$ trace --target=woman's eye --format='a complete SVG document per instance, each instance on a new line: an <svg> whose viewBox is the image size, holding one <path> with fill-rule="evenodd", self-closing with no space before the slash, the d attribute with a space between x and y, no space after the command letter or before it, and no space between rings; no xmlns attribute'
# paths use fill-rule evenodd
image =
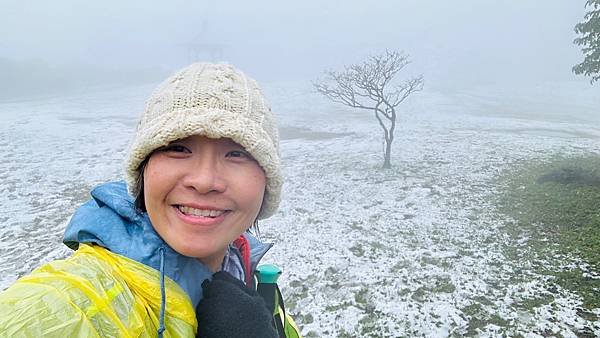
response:
<svg viewBox="0 0 600 338"><path fill-rule="evenodd" d="M190 152L185 146L179 145L168 145L162 149L162 151L167 152L177 152L175 153L184 152Z"/></svg>
<svg viewBox="0 0 600 338"><path fill-rule="evenodd" d="M239 158L251 158L251 156L247 153L245 151L237 150L232 150L234 151L229 151L226 155L226 157Z"/></svg>

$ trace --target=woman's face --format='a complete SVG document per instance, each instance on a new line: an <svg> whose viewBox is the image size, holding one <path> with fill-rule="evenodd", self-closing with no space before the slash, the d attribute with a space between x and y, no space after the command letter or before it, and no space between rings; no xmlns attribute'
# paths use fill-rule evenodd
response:
<svg viewBox="0 0 600 338"><path fill-rule="evenodd" d="M143 175L144 183L144 200L149 217L157 233L175 250L183 255L197 258L215 272L219 270L228 245L252 225L258 214L262 203L266 180L263 170L244 148L231 140L226 138L212 139L200 136L193 136L174 142L154 152L149 159Z"/></svg>

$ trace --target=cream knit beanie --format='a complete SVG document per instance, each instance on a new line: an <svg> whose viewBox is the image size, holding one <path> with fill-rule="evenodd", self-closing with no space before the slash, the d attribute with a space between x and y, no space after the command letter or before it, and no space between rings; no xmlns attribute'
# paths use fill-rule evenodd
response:
<svg viewBox="0 0 600 338"><path fill-rule="evenodd" d="M279 206L282 182L279 153L279 136L273 115L256 82L232 66L227 64L194 63L171 76L156 89L147 102L145 110L140 119L134 139L126 159L126 179L129 191L133 196L137 196L137 192L140 164L156 149L166 145L173 141L193 135L201 135L211 138L229 138L244 147L256 160L265 172L266 180L266 189L258 219L265 219L274 214Z"/></svg>

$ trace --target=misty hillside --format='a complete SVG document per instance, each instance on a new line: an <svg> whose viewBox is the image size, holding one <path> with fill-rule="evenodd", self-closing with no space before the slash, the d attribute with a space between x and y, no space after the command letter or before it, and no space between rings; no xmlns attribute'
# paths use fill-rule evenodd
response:
<svg viewBox="0 0 600 338"><path fill-rule="evenodd" d="M91 88L104 86L127 85L155 82L165 76L166 71L158 67L143 69L108 67L104 67L92 65L68 65L52 66L41 60L18 61L0 57L0 100L5 101L69 92L81 92Z"/></svg>

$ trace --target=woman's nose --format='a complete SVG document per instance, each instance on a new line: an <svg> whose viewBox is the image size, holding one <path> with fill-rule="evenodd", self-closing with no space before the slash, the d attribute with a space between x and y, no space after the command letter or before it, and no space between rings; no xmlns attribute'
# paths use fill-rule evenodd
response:
<svg viewBox="0 0 600 338"><path fill-rule="evenodd" d="M187 170L188 171L185 177L185 185L194 189L200 193L219 192L223 192L226 188L226 181L223 176L223 172L221 164L215 157L210 154L199 154Z"/></svg>

